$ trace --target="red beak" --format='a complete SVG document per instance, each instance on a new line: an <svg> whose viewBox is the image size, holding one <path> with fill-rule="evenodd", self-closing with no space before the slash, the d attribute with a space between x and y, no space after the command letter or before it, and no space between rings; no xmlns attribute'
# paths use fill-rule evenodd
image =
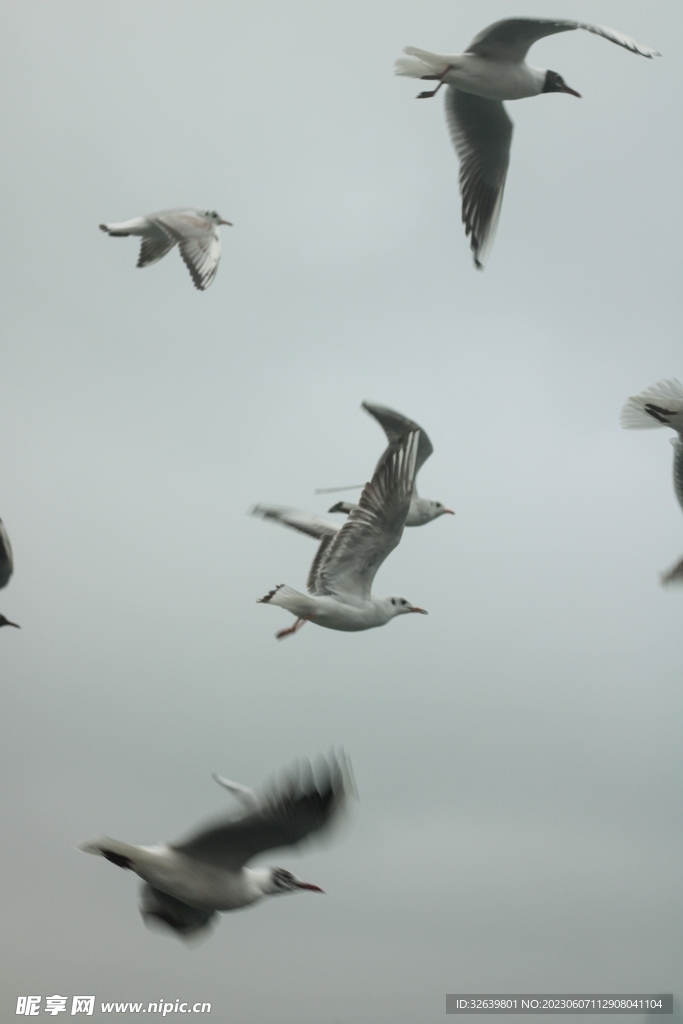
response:
<svg viewBox="0 0 683 1024"><path fill-rule="evenodd" d="M428 614L428 612L424 609L420 607L414 606L412 606L410 610L412 612L424 614Z"/></svg>
<svg viewBox="0 0 683 1024"><path fill-rule="evenodd" d="M560 90L574 96L578 98L582 98L580 93L574 90L570 87L564 84Z"/></svg>
<svg viewBox="0 0 683 1024"><path fill-rule="evenodd" d="M233 226L232 222L228 222L227 220L219 219L219 224L229 226Z"/></svg>
<svg viewBox="0 0 683 1024"><path fill-rule="evenodd" d="M455 515L455 513L453 510L446 508L442 510L444 514L450 514Z"/></svg>
<svg viewBox="0 0 683 1024"><path fill-rule="evenodd" d="M315 884L297 881L296 884L299 888L324 894L324 890Z"/></svg>

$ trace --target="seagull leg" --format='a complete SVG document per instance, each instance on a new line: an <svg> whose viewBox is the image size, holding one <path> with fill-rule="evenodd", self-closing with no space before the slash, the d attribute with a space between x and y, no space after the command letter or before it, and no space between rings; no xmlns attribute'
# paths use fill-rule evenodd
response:
<svg viewBox="0 0 683 1024"><path fill-rule="evenodd" d="M295 621L294 625L288 628L278 631L275 635L278 640L282 639L287 636L292 635L298 631L306 622L312 620L312 615L299 618Z"/></svg>
<svg viewBox="0 0 683 1024"><path fill-rule="evenodd" d="M439 75L427 75L421 76L421 80L429 80L438 81L439 85L434 90L424 91L415 98L430 98L436 95L441 87L445 84L444 77L452 67L450 65Z"/></svg>

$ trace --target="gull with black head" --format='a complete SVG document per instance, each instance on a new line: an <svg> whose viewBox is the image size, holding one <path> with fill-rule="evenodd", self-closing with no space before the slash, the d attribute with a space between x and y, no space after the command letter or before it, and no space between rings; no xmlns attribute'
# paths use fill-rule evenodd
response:
<svg viewBox="0 0 683 1024"><path fill-rule="evenodd" d="M380 423L387 437L388 444L377 464L376 471L391 455L410 431L420 431L415 473L416 477L423 464L433 452L433 446L426 432L414 421L394 410L379 404L363 401L360 406ZM445 514L456 514L441 502L419 497L415 483L406 522L406 527L421 526ZM356 507L353 503L341 501L329 508L329 513L349 513ZM315 493L330 493L335 491L356 489L355 487L320 488Z"/></svg>
<svg viewBox="0 0 683 1024"><path fill-rule="evenodd" d="M137 267L142 268L158 262L177 244L197 290L205 290L213 281L217 272L221 252L220 225L233 226L215 211L202 210L194 208L175 208L117 223L99 224L100 229L114 237L139 236L142 240Z"/></svg>
<svg viewBox="0 0 683 1024"><path fill-rule="evenodd" d="M513 125L502 102L553 92L562 92L577 97L581 96L557 72L529 66L524 59L534 42L552 34L581 29L600 36L632 52L649 58L660 56L658 52L611 28L578 21L535 18L509 18L490 25L476 35L463 54L448 56L412 47L404 49L408 56L397 59L395 74L439 82L434 89L421 92L417 98L431 98L446 84L446 114L451 137L460 162L459 182L462 201L462 218L477 268L481 269L493 239L500 212L508 167Z"/></svg>
<svg viewBox="0 0 683 1024"><path fill-rule="evenodd" d="M166 926L182 938L194 937L216 921L217 913L240 909L255 903L266 897L301 891L324 892L319 886L301 880L288 870L278 867L248 867L249 861L272 849L295 847L309 839L323 834L338 820L349 797L355 793L350 766L344 753L318 759L314 765L304 760L259 794L248 788L216 775L215 779L238 798L243 808L242 813L207 824L184 840L150 846L137 846L106 837L97 837L79 844L81 851L101 856L121 868L133 871L144 881L140 895L140 911L146 923Z"/></svg>
<svg viewBox="0 0 683 1024"><path fill-rule="evenodd" d="M284 607L297 617L294 625L277 633L278 640L293 634L307 621L332 629L351 632L364 630L384 625L396 616L408 613L427 614L425 610L398 596L376 597L370 592L378 568L400 542L412 498L420 431L408 433L386 460L379 465L342 527L306 513L270 506L255 506L253 514L277 521L320 539L320 544L309 573L307 584L309 594L305 595L281 583L258 602Z"/></svg>

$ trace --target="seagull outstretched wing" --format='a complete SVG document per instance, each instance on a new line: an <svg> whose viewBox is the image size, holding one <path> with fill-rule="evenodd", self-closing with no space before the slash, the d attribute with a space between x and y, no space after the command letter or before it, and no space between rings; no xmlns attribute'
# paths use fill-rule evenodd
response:
<svg viewBox="0 0 683 1024"><path fill-rule="evenodd" d="M258 801L258 808L238 818L213 824L200 830L185 840L171 844L171 848L191 858L237 871L258 853L277 848L297 845L313 834L324 830L339 813L346 799L353 791L350 771L344 753L326 759L322 758L313 768L309 761L303 761L262 794Z"/></svg>
<svg viewBox="0 0 683 1024"><path fill-rule="evenodd" d="M311 572L312 592L317 595L328 595L366 599L370 596L374 577L381 564L400 542L413 493L420 432L413 431L404 436L403 440L377 468L370 483L365 485L358 504L351 512L346 522L327 546L323 554L319 552Z"/></svg>

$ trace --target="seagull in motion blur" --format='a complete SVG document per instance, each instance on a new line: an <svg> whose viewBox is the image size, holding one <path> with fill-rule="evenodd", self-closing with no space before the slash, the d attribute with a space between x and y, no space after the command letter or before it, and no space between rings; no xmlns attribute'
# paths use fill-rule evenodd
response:
<svg viewBox="0 0 683 1024"><path fill-rule="evenodd" d="M420 431L415 476L434 450L427 433L416 422L385 406L365 401L360 406L378 421L387 436L388 445L377 464L376 471L400 444L406 435L412 431ZM415 484L405 526L410 527L423 525L445 514L455 514L451 509L446 507L440 502L419 497ZM331 507L327 512L332 513L339 512L349 514L356 506L352 503L341 501ZM319 489L316 493L329 493L333 491L355 489L351 487Z"/></svg>
<svg viewBox="0 0 683 1024"><path fill-rule="evenodd" d="M301 513L298 524L283 510L266 506L256 506L254 514L276 520L320 539L320 544L309 573L307 584L310 595L302 594L282 583L257 602L281 606L297 617L294 625L277 633L278 639L291 635L308 621L327 628L345 631L358 631L384 625L395 616L413 612L427 614L425 610L398 596L378 598L372 595L371 588L377 570L401 539L411 501L419 446L419 431L413 431L404 437L401 443L376 470L370 482L364 488L358 505L352 509L347 520L341 528L316 517Z"/></svg>
<svg viewBox="0 0 683 1024"><path fill-rule="evenodd" d="M231 222L222 219L216 211L209 211L192 208L176 208L118 223L100 224L100 229L114 237L140 236L142 240L137 267L142 268L158 262L177 244L197 290L205 290L212 282L217 272L221 252L220 225L232 226Z"/></svg>
<svg viewBox="0 0 683 1024"><path fill-rule="evenodd" d="M674 448L673 477L674 487L679 503L683 509L683 385L676 379L660 381L639 394L628 399L622 410L620 420L622 426L627 429L644 429L664 427L671 427L678 435L670 440ZM661 575L662 584L683 583L683 557L676 565Z"/></svg>
<svg viewBox="0 0 683 1024"><path fill-rule="evenodd" d="M493 239L500 212L508 167L513 125L503 105L503 100L514 100L551 92L561 92L580 97L557 72L532 67L525 62L527 52L534 42L549 35L579 29L598 35L632 52L649 58L660 56L658 52L611 28L577 21L534 18L509 18L494 23L477 34L463 54L451 56L438 54L412 47L403 50L409 56L398 58L395 68L395 74L439 82L434 89L420 93L418 98L431 98L446 84L446 116L452 140L460 162L459 182L462 199L462 218L477 268L481 269Z"/></svg>
<svg viewBox="0 0 683 1024"><path fill-rule="evenodd" d="M0 520L0 589L4 588L8 583L12 575L14 566L11 546L8 534L2 520ZM5 626L12 626L16 628L20 628L18 624L7 619L4 615L0 614L0 627Z"/></svg>
<svg viewBox="0 0 683 1024"><path fill-rule="evenodd" d="M79 844L81 851L101 856L119 867L133 871L144 880L140 895L140 911L146 924L162 923L182 938L191 938L215 922L217 912L236 910L250 905L265 897L300 891L324 892L318 885L303 881L287 870L277 867L252 868L247 866L254 857L269 850L296 846L315 835L324 833L337 820L349 797L355 793L350 766L343 752L326 759L321 757L313 766L307 761L300 763L260 794L215 774L215 779L242 803L242 812L232 817L211 822L181 841L150 846L138 846L105 837L97 837Z"/></svg>

